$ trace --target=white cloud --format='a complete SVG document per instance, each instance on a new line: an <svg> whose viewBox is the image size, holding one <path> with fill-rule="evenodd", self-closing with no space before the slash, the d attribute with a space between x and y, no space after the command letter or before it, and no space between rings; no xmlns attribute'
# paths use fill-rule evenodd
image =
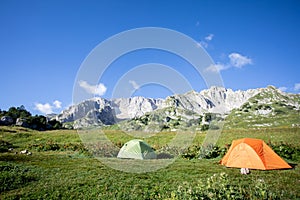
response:
<svg viewBox="0 0 300 200"><path fill-rule="evenodd" d="M55 107L56 108L61 108L62 102L61 102L57 100L56 99L53 103L53 104Z"/></svg>
<svg viewBox="0 0 300 200"><path fill-rule="evenodd" d="M214 72L217 73L230 67L231 66L220 64L222 63L217 63L219 64L211 65L210 66L206 68L206 71Z"/></svg>
<svg viewBox="0 0 300 200"><path fill-rule="evenodd" d="M208 48L209 44L209 42L213 39L214 35L215 34L211 34L207 35L204 39L204 40L201 41L196 43L197 47L201 47Z"/></svg>
<svg viewBox="0 0 300 200"><path fill-rule="evenodd" d="M300 89L300 83L296 83L294 86L294 90L297 91L299 91Z"/></svg>
<svg viewBox="0 0 300 200"><path fill-rule="evenodd" d="M278 89L283 92L287 91L288 88L286 87L279 87Z"/></svg>
<svg viewBox="0 0 300 200"><path fill-rule="evenodd" d="M39 111L44 114L49 114L53 113L52 107L49 103L43 104L39 103L35 103L35 109Z"/></svg>
<svg viewBox="0 0 300 200"><path fill-rule="evenodd" d="M232 53L228 56L230 60L230 64L235 67L240 68L241 68L246 65L251 64L252 64L252 60L249 58L238 53Z"/></svg>
<svg viewBox="0 0 300 200"><path fill-rule="evenodd" d="M80 87L82 87L87 93L101 96L104 95L107 89L105 85L101 83L100 84L92 85L88 84L86 81L80 80L79 83Z"/></svg>
<svg viewBox="0 0 300 200"><path fill-rule="evenodd" d="M236 53L231 53L229 56L228 54L229 62L225 64L224 63L220 63L213 65L210 66L206 68L206 71L214 72L217 73L223 70L226 70L233 67L241 68L246 65L251 64L252 64L252 60L249 58L240 54ZM300 91L300 88L299 89Z"/></svg>
<svg viewBox="0 0 300 200"><path fill-rule="evenodd" d="M205 37L206 42L207 41L211 41L213 39L214 35L215 34L209 34L209 35Z"/></svg>
<svg viewBox="0 0 300 200"><path fill-rule="evenodd" d="M37 110L42 113L45 114L49 114L54 113L53 110L53 109L55 110L56 109L60 109L62 104L63 103L57 100L55 100L52 104L52 105L48 103L43 104L41 103L35 103L35 110Z"/></svg>
<svg viewBox="0 0 300 200"><path fill-rule="evenodd" d="M135 90L137 90L141 87L133 80L129 80L129 82Z"/></svg>

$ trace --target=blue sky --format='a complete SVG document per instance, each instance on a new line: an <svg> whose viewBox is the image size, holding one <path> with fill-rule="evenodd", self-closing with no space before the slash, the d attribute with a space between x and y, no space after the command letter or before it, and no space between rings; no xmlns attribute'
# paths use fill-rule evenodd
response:
<svg viewBox="0 0 300 200"><path fill-rule="evenodd" d="M46 1L29 1L0 0L0 47L1 85L0 109L6 110L10 107L23 105L34 114L40 114L52 112L58 112L72 104L73 86L77 84L85 90L106 98L111 98L113 89L116 83L128 70L145 63L160 63L173 67L190 81L192 88L197 91L208 88L202 80L194 76L195 72L187 62L169 53L156 50L148 50L132 52L115 61L97 85L93 85L86 80L82 80L79 84L74 82L82 63L92 50L101 42L118 33L135 28L150 27L160 27L174 30L182 33L192 38L205 49L216 64L207 70L221 74L225 87L237 90L265 87L269 85L273 85L287 92L300 93L300 53L300 2L296 0L278 1L216 1L202 0L196 1L146 0L142 1L134 0L66 1L62 0ZM128 84L137 89L133 95L140 95L150 97L164 97L173 93L169 89L156 85L146 85L142 87L133 79Z"/></svg>

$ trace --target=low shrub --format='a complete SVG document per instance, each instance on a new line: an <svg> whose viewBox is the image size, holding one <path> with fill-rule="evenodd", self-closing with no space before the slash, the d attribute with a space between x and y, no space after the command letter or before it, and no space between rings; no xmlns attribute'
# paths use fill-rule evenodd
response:
<svg viewBox="0 0 300 200"><path fill-rule="evenodd" d="M28 150L29 149L33 149L37 151L76 151L80 153L88 154L88 151L83 144L79 143L68 143L62 144L54 142L51 140L48 141L44 143L32 144L27 145Z"/></svg>
<svg viewBox="0 0 300 200"><path fill-rule="evenodd" d="M161 149L156 150L156 152L159 156L160 153L162 157L165 156L169 158L173 158L178 156L182 154L183 150L183 149L180 148L175 146L170 146L166 145L160 148Z"/></svg>
<svg viewBox="0 0 300 200"><path fill-rule="evenodd" d="M93 143L85 144L90 153L97 157L106 158L116 157L120 149L119 147L113 144L109 143L104 143L97 142Z"/></svg>
<svg viewBox="0 0 300 200"><path fill-rule="evenodd" d="M60 146L59 144L54 142L50 140L45 143L34 144L30 144L26 147L29 149L33 149L37 151L53 151L60 150Z"/></svg>
<svg viewBox="0 0 300 200"><path fill-rule="evenodd" d="M295 146L291 144L280 142L282 143L275 144L277 143L271 143L271 141L268 145L281 157L290 160L295 161L299 161L300 159L300 148Z"/></svg>
<svg viewBox="0 0 300 200"><path fill-rule="evenodd" d="M187 182L181 185L179 185L177 191L172 191L170 197L168 198L169 200L186 199L198 199L213 200L224 199L228 200L243 199L279 199L279 197L274 193L270 191L263 179L258 179L260 180L254 182L247 186L237 185L232 184L229 177L226 173L222 172L222 173L213 175L205 180L199 180L198 184L195 186Z"/></svg>
<svg viewBox="0 0 300 200"><path fill-rule="evenodd" d="M0 163L0 192L2 192L12 190L21 187L23 187L29 182L36 180L36 178L33 174L29 168L23 166L15 165L7 163Z"/></svg>
<svg viewBox="0 0 300 200"><path fill-rule="evenodd" d="M198 158L200 153L201 147L202 146L194 145L189 147L181 154L181 156L182 158L189 159L189 160Z"/></svg>
<svg viewBox="0 0 300 200"><path fill-rule="evenodd" d="M207 144L209 145L202 146L194 145L190 147L182 153L181 157L188 159L210 159L225 155L227 148L221 148L217 146L212 144Z"/></svg>
<svg viewBox="0 0 300 200"><path fill-rule="evenodd" d="M198 158L201 159L208 159L215 158L221 155L222 150L220 149L221 148L212 144L209 144L205 146L201 146Z"/></svg>

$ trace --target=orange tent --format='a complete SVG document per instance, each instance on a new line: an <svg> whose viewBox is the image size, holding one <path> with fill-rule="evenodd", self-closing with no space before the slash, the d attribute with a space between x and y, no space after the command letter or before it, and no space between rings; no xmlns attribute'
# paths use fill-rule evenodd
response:
<svg viewBox="0 0 300 200"><path fill-rule="evenodd" d="M282 169L293 168L288 164L271 149L263 140L258 139L246 138L243 139L233 140L232 144L225 156L221 159L220 163L228 167L244 168L257 169L265 170L278 169Z"/></svg>

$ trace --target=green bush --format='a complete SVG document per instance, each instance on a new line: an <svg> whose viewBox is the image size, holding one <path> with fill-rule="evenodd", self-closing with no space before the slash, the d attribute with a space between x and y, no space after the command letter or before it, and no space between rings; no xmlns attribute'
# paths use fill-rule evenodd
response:
<svg viewBox="0 0 300 200"><path fill-rule="evenodd" d="M167 145L165 146L164 146L157 150L156 152L158 156L158 158L173 158L178 156L182 154L183 151L184 150L178 147L173 146L171 147Z"/></svg>
<svg viewBox="0 0 300 200"><path fill-rule="evenodd" d="M237 185L232 184L229 177L226 173L222 172L222 173L213 175L205 180L199 180L198 184L195 187L191 184L186 182L182 185L179 185L177 191L172 191L170 197L168 198L169 200L186 199L196 199L213 200L226 199L224 200L247 199L279 199L277 195L271 192L265 183L263 179L260 179L247 186Z"/></svg>
<svg viewBox="0 0 300 200"><path fill-rule="evenodd" d="M207 144L209 145L203 146L201 147L200 150L198 158L201 159L208 159L215 158L219 156L220 156L221 152L221 151L220 147L216 146L212 144Z"/></svg>
<svg viewBox="0 0 300 200"><path fill-rule="evenodd" d="M212 144L207 144L209 145L202 146L194 145L186 149L181 155L183 158L190 159L210 159L225 155L225 154L227 150L226 148L221 148Z"/></svg>
<svg viewBox="0 0 300 200"><path fill-rule="evenodd" d="M50 140L45 143L34 144L30 144L27 146L29 150L30 149L34 149L38 151L53 151L60 150L60 145L58 143L54 143L54 142Z"/></svg>
<svg viewBox="0 0 300 200"><path fill-rule="evenodd" d="M111 144L105 143L96 142L94 143L85 144L88 146L86 146L89 152L90 153L95 156L98 157L103 157L107 158L116 157L120 149L119 147L114 144Z"/></svg>
<svg viewBox="0 0 300 200"><path fill-rule="evenodd" d="M28 150L29 149L33 149L37 151L76 151L80 153L89 154L88 151L83 144L79 143L66 143L62 144L53 142L54 141L50 140L44 143L32 144L27 145Z"/></svg>
<svg viewBox="0 0 300 200"><path fill-rule="evenodd" d="M300 159L300 148L295 146L291 144L281 142L281 143L278 144L272 143L269 144L271 147L280 157L294 161L299 161Z"/></svg>
<svg viewBox="0 0 300 200"><path fill-rule="evenodd" d="M198 158L200 153L201 147L201 146L194 145L189 147L181 154L181 156L182 158L189 159L189 160Z"/></svg>
<svg viewBox="0 0 300 200"><path fill-rule="evenodd" d="M8 191L14 189L21 187L23 187L29 182L36 180L36 179L35 175L34 177L30 169L23 166L11 165L13 164L5 163L0 163L0 192Z"/></svg>

